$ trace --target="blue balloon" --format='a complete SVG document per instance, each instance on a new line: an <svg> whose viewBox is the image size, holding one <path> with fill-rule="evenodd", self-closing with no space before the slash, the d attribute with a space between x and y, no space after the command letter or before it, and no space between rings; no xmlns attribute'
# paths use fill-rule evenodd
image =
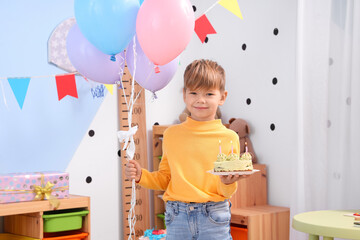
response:
<svg viewBox="0 0 360 240"><path fill-rule="evenodd" d="M78 25L82 33L88 41L105 54L113 55L123 51L132 39L136 31L136 18L140 5L139 0L75 0L74 5L75 17Z"/></svg>

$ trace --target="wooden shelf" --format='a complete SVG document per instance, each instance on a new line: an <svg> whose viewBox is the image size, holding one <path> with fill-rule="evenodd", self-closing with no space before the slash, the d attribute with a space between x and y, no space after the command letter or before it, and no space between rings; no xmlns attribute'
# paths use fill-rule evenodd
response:
<svg viewBox="0 0 360 240"><path fill-rule="evenodd" d="M248 229L248 240L289 240L290 209L286 207L282 207L266 205L262 205L258 206L247 207L237 208L231 208L231 223L240 225Z"/></svg>
<svg viewBox="0 0 360 240"><path fill-rule="evenodd" d="M28 236L34 238L42 239L44 237L43 228L43 220L42 216L44 212L49 211L53 211L53 208L48 200L43 200L41 201L32 201L26 202L8 203L0 204L0 216L4 217L4 232L21 235ZM69 209L82 208L89 211L88 215L84 217L82 230L80 231L89 233L89 236L84 239L86 240L90 240L90 197L74 195L70 195L69 198L63 199L59 199L60 203L58 210Z"/></svg>
<svg viewBox="0 0 360 240"><path fill-rule="evenodd" d="M161 161L159 157L163 156L162 155L162 140L164 131L170 126L168 125L154 125L153 128L153 171L157 170ZM158 195L162 195L165 192L161 191L155 191L154 189L153 193L154 213L154 228L159 229L163 229L165 228L163 219L160 218L156 215L160 214L164 214L165 210L164 202L160 197L159 199Z"/></svg>

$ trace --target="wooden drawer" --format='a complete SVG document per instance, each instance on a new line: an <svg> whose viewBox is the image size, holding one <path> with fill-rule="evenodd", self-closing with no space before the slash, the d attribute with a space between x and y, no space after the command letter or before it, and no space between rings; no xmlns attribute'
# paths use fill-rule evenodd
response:
<svg viewBox="0 0 360 240"><path fill-rule="evenodd" d="M289 240L290 216L290 209L285 207L281 207L266 205L260 205L262 206L257 206L241 208L231 208L232 217L231 219L231 223L242 225L247 227L248 231L248 240Z"/></svg>

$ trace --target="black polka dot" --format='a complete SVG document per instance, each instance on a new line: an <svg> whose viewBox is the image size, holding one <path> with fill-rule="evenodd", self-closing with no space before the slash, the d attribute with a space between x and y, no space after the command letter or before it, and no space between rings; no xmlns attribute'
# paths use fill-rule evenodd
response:
<svg viewBox="0 0 360 240"><path fill-rule="evenodd" d="M247 98L246 102L249 106L251 103L251 99L249 98Z"/></svg>
<svg viewBox="0 0 360 240"><path fill-rule="evenodd" d="M270 126L270 128L273 132L275 129L275 124L272 123Z"/></svg>
<svg viewBox="0 0 360 240"><path fill-rule="evenodd" d="M88 134L89 134L90 137L93 137L95 134L94 130L89 130Z"/></svg>
<svg viewBox="0 0 360 240"><path fill-rule="evenodd" d="M159 125L159 123L157 122L155 122L154 125Z"/></svg>
<svg viewBox="0 0 360 240"><path fill-rule="evenodd" d="M246 44L243 44L242 47L243 50L245 51L247 47Z"/></svg>
<svg viewBox="0 0 360 240"><path fill-rule="evenodd" d="M205 43L207 43L209 39L208 38L207 36L205 39Z"/></svg>
<svg viewBox="0 0 360 240"><path fill-rule="evenodd" d="M193 5L192 7L194 12L196 12L196 6Z"/></svg>
<svg viewBox="0 0 360 240"><path fill-rule="evenodd" d="M327 127L330 128L331 126L331 121L329 119L327 122Z"/></svg>
<svg viewBox="0 0 360 240"><path fill-rule="evenodd" d="M346 104L349 105L351 105L351 97L348 97L346 100Z"/></svg>
<svg viewBox="0 0 360 240"><path fill-rule="evenodd" d="M329 64L330 66L333 65L333 59L331 58L329 58Z"/></svg>
<svg viewBox="0 0 360 240"><path fill-rule="evenodd" d="M117 153L120 158L121 156L121 150L118 150L118 153Z"/></svg>
<svg viewBox="0 0 360 240"><path fill-rule="evenodd" d="M278 81L276 77L275 76L272 80L273 85L276 85Z"/></svg>
<svg viewBox="0 0 360 240"><path fill-rule="evenodd" d="M86 183L91 183L92 181L92 177L88 176L86 179Z"/></svg>
<svg viewBox="0 0 360 240"><path fill-rule="evenodd" d="M279 31L276 27L273 31L274 36L275 35L278 35Z"/></svg>

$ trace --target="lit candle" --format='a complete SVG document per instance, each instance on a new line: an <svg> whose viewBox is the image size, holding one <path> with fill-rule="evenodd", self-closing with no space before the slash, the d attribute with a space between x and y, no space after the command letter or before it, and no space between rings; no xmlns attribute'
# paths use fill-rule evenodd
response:
<svg viewBox="0 0 360 240"><path fill-rule="evenodd" d="M231 153L233 153L233 143L231 139Z"/></svg>
<svg viewBox="0 0 360 240"><path fill-rule="evenodd" d="M221 155L221 140L219 140L219 152Z"/></svg>
<svg viewBox="0 0 360 240"><path fill-rule="evenodd" d="M245 152L248 152L247 142L245 142Z"/></svg>

